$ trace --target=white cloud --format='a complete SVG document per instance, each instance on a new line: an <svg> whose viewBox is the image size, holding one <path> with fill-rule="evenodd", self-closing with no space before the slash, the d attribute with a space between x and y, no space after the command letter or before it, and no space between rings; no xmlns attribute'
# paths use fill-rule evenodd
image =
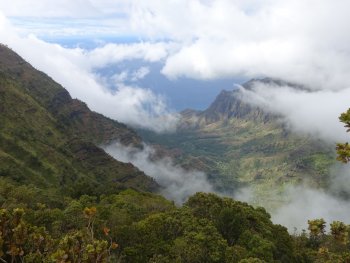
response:
<svg viewBox="0 0 350 263"><path fill-rule="evenodd" d="M135 28L140 28L151 36L158 35L178 41L182 43L182 48L167 58L163 73L172 78L184 76L205 79L210 79L230 76L253 77L264 75L308 84L317 88L341 89L348 86L348 73L350 69L350 48L348 44L350 39L350 25L347 11L350 7L350 3L344 0L338 1L325 0L321 1L288 0L282 1L237 1L220 0L216 1L182 1L171 3L163 1L153 1L137 5L138 9L132 17Z"/></svg>
<svg viewBox="0 0 350 263"><path fill-rule="evenodd" d="M91 51L86 51L85 54L88 61L88 65L90 65L95 68L106 66L106 65L119 62L126 60L141 59L148 62L153 62L160 61L167 57L168 53L175 48L173 44L170 44L162 42L155 43L147 42L138 42L140 43L122 44L114 44L110 43L105 45L101 47L96 48Z"/></svg>
<svg viewBox="0 0 350 263"><path fill-rule="evenodd" d="M149 67L140 67L139 69L131 73L132 77L131 80L133 81L137 81L144 78L146 76L150 73L150 71Z"/></svg>
<svg viewBox="0 0 350 263"><path fill-rule="evenodd" d="M115 73L111 78L116 85L120 85L126 82L126 81L137 82L137 81L142 79L147 76L150 72L150 71L149 67L140 67L140 68L134 71L130 72L128 70L124 70L119 73ZM101 75L101 79L104 79L103 75L102 77Z"/></svg>
<svg viewBox="0 0 350 263"><path fill-rule="evenodd" d="M13 17L19 16L28 17L71 17L78 18L95 17L104 16L117 13L126 13L130 8L130 1L124 0L119 0L115 1L111 0L62 0L58 1L44 0L30 0L26 1L20 0L13 0L9 1L5 0L0 0L0 9L5 15Z"/></svg>
<svg viewBox="0 0 350 263"><path fill-rule="evenodd" d="M114 74L111 78L116 84L124 83L128 78L128 71L125 70L119 73Z"/></svg>
<svg viewBox="0 0 350 263"><path fill-rule="evenodd" d="M345 141L349 139L349 134L347 134L343 124L339 122L338 117L340 113L346 111L349 106L350 88L337 91L331 90L322 90L314 91L300 90L287 86L280 86L255 82L251 90L241 89L242 95L242 99L251 104L259 106L273 113L280 115L283 119L294 131L309 134L317 139L320 138L331 143L340 142Z"/></svg>
<svg viewBox="0 0 350 263"><path fill-rule="evenodd" d="M91 19L96 22L96 29L87 26L86 35L90 29L97 33L99 27L112 35L125 35L127 32L142 39L165 39L180 45L169 53L154 49L148 56L150 61L161 56L166 62L162 72L170 78L187 77L205 79L212 79L224 77L244 77L269 76L307 84L315 88L340 89L348 87L348 73L350 69L350 26L348 13L350 2L346 0L335 1L331 0L316 1L292 0L248 0L215 0L211 1L195 0L164 1L158 0L145 1L127 0L83 1L79 0L54 2L42 0L24 2L19 0L7 1L0 1L0 7L6 15L14 16L18 19L27 17L40 18L46 17L50 18ZM66 32L66 35L79 33L73 28L71 32ZM45 33L45 20L41 25ZM83 20L80 27L84 27ZM62 26L69 27L69 23ZM126 46L125 53L129 52Z"/></svg>
<svg viewBox="0 0 350 263"><path fill-rule="evenodd" d="M295 226L298 230L307 229L307 221L313 219L323 218L328 224L334 221L342 221L346 223L350 223L349 219L350 213L350 203L346 200L342 200L328 193L319 189L314 189L300 186L296 187L291 187L285 191L284 195L285 195L290 199L289 202L272 213L272 219L274 223L281 224L289 228L292 233Z"/></svg>
<svg viewBox="0 0 350 263"><path fill-rule="evenodd" d="M161 160L152 161L152 155L154 155L154 149L149 146L145 145L143 150L133 148L124 146L118 143L116 143L103 148L116 159L123 162L130 162L148 175L154 178L162 187L162 194L168 198L175 201L178 204L182 204L190 196L198 192L213 192L214 190L212 186L208 181L205 174L203 172L195 171L187 171L180 167L173 164L171 159L167 158L159 159Z"/></svg>

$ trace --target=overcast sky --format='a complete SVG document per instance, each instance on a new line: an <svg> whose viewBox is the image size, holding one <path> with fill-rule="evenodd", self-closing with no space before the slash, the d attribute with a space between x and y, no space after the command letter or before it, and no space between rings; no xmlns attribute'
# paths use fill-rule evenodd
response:
<svg viewBox="0 0 350 263"><path fill-rule="evenodd" d="M93 73L94 69L127 60L140 59L146 61L163 63L161 73L171 80L184 77L205 80L228 78L251 78L267 76L304 84L315 90L310 94L296 93L292 91L275 89L260 87L256 95L264 98L252 98L252 102L264 100L270 110L279 112L299 131L321 134L320 137L334 141L346 138L341 126L337 121L337 115L348 108L350 60L350 23L349 18L350 2L346 0L252 0L150 0L146 1L128 0L65 0L60 1L42 0L0 0L0 38L38 68L45 71L69 90L73 96L86 101L91 108L127 123L145 125L145 119L159 130L172 128L177 117L168 115L167 105L161 97L142 87L126 86L117 81L117 92L112 94L104 88L101 78ZM91 50L80 48L65 48L52 44L52 39L73 38L86 38L97 43L98 48ZM335 125L334 132L321 133L322 126ZM125 39L133 40L116 44L109 43L113 37L121 42ZM148 74L148 70L140 67L141 77ZM295 114L293 105L302 105ZM118 81L127 76L115 76ZM61 73L63 68L71 71Z"/></svg>

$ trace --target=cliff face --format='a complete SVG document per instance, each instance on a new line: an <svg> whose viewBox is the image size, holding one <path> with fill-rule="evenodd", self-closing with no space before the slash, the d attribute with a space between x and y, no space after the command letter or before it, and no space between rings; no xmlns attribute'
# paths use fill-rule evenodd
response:
<svg viewBox="0 0 350 263"><path fill-rule="evenodd" d="M216 122L222 120L227 120L231 118L252 120L261 121L267 122L272 116L261 109L262 108L252 106L242 101L240 92L237 90L229 91L223 90L217 97L207 110L200 114L205 118L207 123Z"/></svg>
<svg viewBox="0 0 350 263"><path fill-rule="evenodd" d="M7 47L0 45L0 174L16 181L29 182L39 186L60 188L66 190L82 188L77 192L84 193L112 192L129 187L133 187L142 190L157 190L157 184L150 178L131 165L118 162L112 158L96 145L116 140L126 144L141 145L141 140L137 134L125 125L105 117L95 112L90 111L86 104L71 97L65 89L43 73L38 71Z"/></svg>
<svg viewBox="0 0 350 263"><path fill-rule="evenodd" d="M225 90L221 91L213 102L206 110L202 111L184 110L186 111L181 112L182 118L182 127L195 127L197 128L216 123L220 122L227 123L234 119L261 122L266 123L270 121L274 120L278 117L274 115L265 111L261 107L253 106L243 100L242 99L242 95L239 89L229 91ZM245 88L250 89L256 80L247 82L242 86Z"/></svg>

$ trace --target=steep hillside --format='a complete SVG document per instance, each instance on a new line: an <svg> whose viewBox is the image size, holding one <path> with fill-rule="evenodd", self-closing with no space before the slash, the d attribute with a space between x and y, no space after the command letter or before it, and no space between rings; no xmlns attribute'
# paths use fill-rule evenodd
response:
<svg viewBox="0 0 350 263"><path fill-rule="evenodd" d="M182 114L182 119L177 132L172 134L157 135L144 131L140 132L144 139L150 143L163 145L169 150L170 154L176 153L177 162L190 169L197 169L206 171L213 182L222 190L229 190L238 186L251 185L258 194L260 203L265 197L270 203L271 199L277 202L282 197L274 198L284 186L305 181L315 186L327 185L328 170L334 159L333 147L307 136L303 136L291 133L282 123L277 116L269 113L260 108L246 103L242 100L239 89L231 91L222 91L211 105L204 111L185 110ZM243 84L245 88L249 89L255 80ZM264 79L263 82L274 81L270 79Z"/></svg>
<svg viewBox="0 0 350 263"><path fill-rule="evenodd" d="M15 53L1 44L0 49L0 175L19 183L30 183L40 187L51 188L58 188L74 195L89 194L96 194L115 191L131 187L142 190L154 190L158 187L155 182L131 165L118 162L95 145L98 143L104 143L114 140L119 140L125 144L140 145L140 139L135 132L129 129L124 125L89 110L85 104L78 100L72 99L67 91L45 74L36 70Z"/></svg>

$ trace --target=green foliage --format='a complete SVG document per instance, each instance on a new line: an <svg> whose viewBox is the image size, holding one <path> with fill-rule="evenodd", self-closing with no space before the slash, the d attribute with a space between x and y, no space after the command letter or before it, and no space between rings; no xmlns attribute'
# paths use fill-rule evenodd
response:
<svg viewBox="0 0 350 263"><path fill-rule="evenodd" d="M342 222L338 221L335 221L330 224L331 230L331 234L334 239L342 244L346 245L347 244L349 243L349 235L350 227Z"/></svg>
<svg viewBox="0 0 350 263"><path fill-rule="evenodd" d="M310 234L308 240L305 234L295 238L297 247L302 251L304 261L315 262L350 262L349 243L349 236L350 226L339 221L335 221L330 224L330 232L327 236L325 233L326 223L323 219L308 220ZM350 147L348 143L338 143L336 148L338 156L337 155L337 160L346 163L350 161ZM346 112L342 113L339 118L341 122L345 123L348 133L350 130L350 108Z"/></svg>
<svg viewBox="0 0 350 263"><path fill-rule="evenodd" d="M348 163L350 160L350 146L347 142L345 143L338 143L336 147L337 153L338 154L337 159L338 160L344 163ZM344 123L348 133L350 130L350 107L348 110L340 115L339 120Z"/></svg>
<svg viewBox="0 0 350 263"><path fill-rule="evenodd" d="M325 232L326 222L322 218L320 219L308 220L308 227L311 236L318 237L325 234Z"/></svg>
<svg viewBox="0 0 350 263"><path fill-rule="evenodd" d="M61 202L56 201L57 197L33 186L24 186L21 195L14 195L11 189L16 189L17 185L0 178L0 193L8 198L4 203L9 209L1 209L0 224L1 237L0 242L2 259L11 263L12 257L15 261L36 262L169 262L226 262L230 263L247 262L346 262L349 258L349 227L341 222L332 222L330 234L325 233L325 221L318 219L310 221L310 234L305 233L291 237L283 226L272 224L269 214L262 208L255 208L244 203L212 194L198 193L190 198L182 207L177 207L172 203L157 195L139 192L129 189L116 194L97 196L81 196L78 200L67 197L61 198ZM24 208L17 209L15 204L20 204Z"/></svg>
<svg viewBox="0 0 350 263"><path fill-rule="evenodd" d="M336 147L337 153L338 154L337 159L338 160L344 163L348 163L350 160L350 145L347 143L338 143Z"/></svg>
<svg viewBox="0 0 350 263"><path fill-rule="evenodd" d="M23 209L15 209L11 211L4 209L0 209L0 260L7 262L14 262L28 260L27 262L36 262L29 259L43 260L43 259L48 257L50 249L52 249L53 241L48 233L47 233L44 228L28 225L23 219L24 211Z"/></svg>
<svg viewBox="0 0 350 263"><path fill-rule="evenodd" d="M199 193L191 198L183 207L175 207L174 204L157 195L128 190L115 194L96 197L86 195L74 200L68 197L62 198L60 203L53 202L55 195L47 195L44 191L34 187L27 186L27 190L23 192L19 200L27 200L23 203L23 209L11 210L4 210L4 218L10 218L0 221L14 231L0 231L8 234L4 240L13 240L14 234L18 237L11 255L5 253L10 249L3 247L5 261L13 256L19 260L23 259L27 262L43 262L52 260L62 262L104 262L110 260L122 262L238 262L244 258L257 257L268 261L282 259L282 254L293 255L293 246L285 245L293 241L285 229L272 224L267 213L262 209L255 209L247 204L209 194ZM15 207L18 200L13 198L7 200L7 207ZM16 187L9 180L2 184L9 190ZM225 229L225 222L234 222ZM282 248L277 243L282 241L286 247ZM239 224L240 219L247 223ZM239 231L235 230L236 225L240 227ZM232 240L230 233L235 234ZM7 222L12 221L11 227Z"/></svg>
<svg viewBox="0 0 350 263"><path fill-rule="evenodd" d="M348 233L349 227L342 222L336 221L330 224L330 233L325 232L326 222L322 219L316 219L314 220L309 220L309 232L308 236L305 232L300 235L293 237L296 248L298 252L297 258L301 262L349 262L350 257L349 250L350 250Z"/></svg>
<svg viewBox="0 0 350 263"><path fill-rule="evenodd" d="M246 249L248 256L259 257L268 261L284 258L290 260L293 258L293 247L292 242L286 228L277 225L273 225L270 220L270 215L262 208L255 209L245 203L240 202L227 198L221 198L213 194L198 193L188 199L185 205L189 207L198 218L206 218L212 221L222 236L225 238L229 245L238 245Z"/></svg>
<svg viewBox="0 0 350 263"><path fill-rule="evenodd" d="M240 261L238 262L240 263L263 263L267 262L258 258L246 258L248 259L244 259Z"/></svg>

